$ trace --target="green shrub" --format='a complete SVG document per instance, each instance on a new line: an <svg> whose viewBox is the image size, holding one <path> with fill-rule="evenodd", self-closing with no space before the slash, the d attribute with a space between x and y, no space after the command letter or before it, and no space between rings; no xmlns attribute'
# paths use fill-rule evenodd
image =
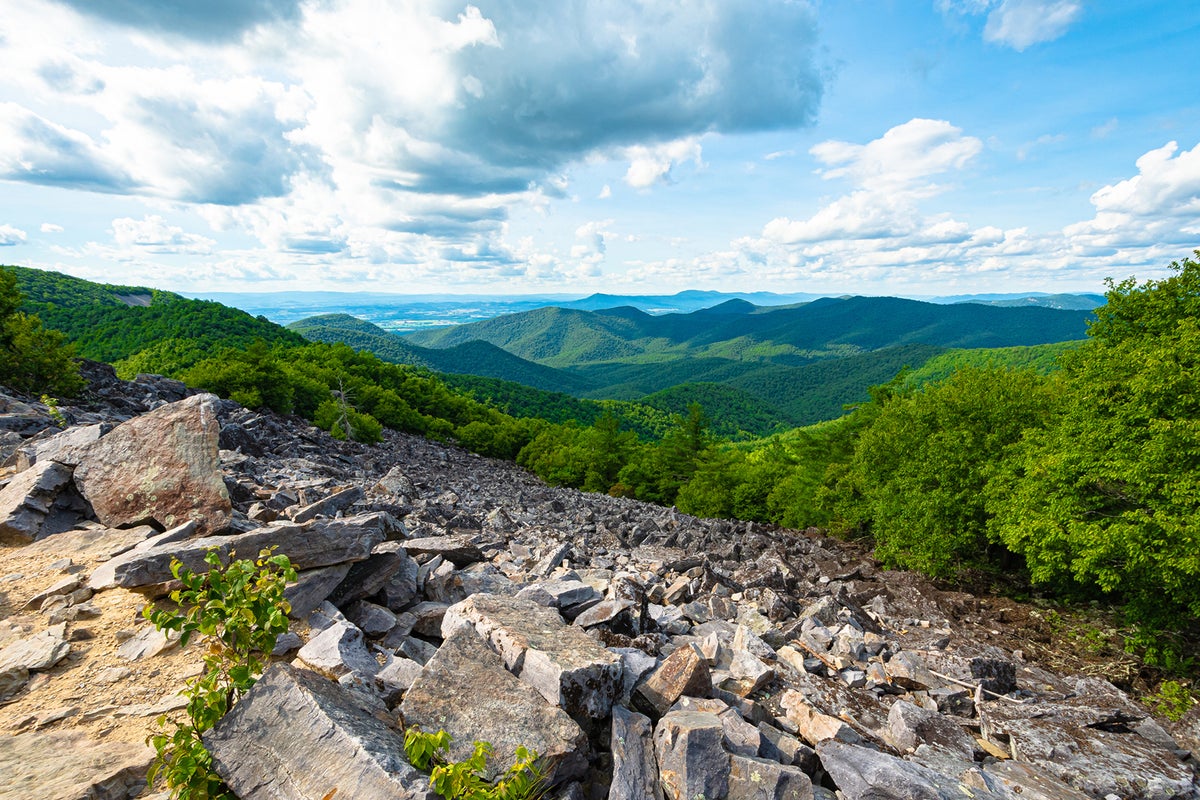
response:
<svg viewBox="0 0 1200 800"><path fill-rule="evenodd" d="M406 727L404 741L405 753L412 765L423 771L430 771L430 781L434 791L447 800L535 800L545 793L545 775L537 765L538 755L520 746L515 752L516 761L492 783L486 781L487 761L493 752L492 744L476 740L471 757L459 762L452 762L446 757L452 737L445 731L440 729L437 733L424 733L416 724Z"/></svg>
<svg viewBox="0 0 1200 800"><path fill-rule="evenodd" d="M212 759L201 738L258 679L279 635L287 631L290 607L283 594L286 583L297 578L288 558L263 549L256 560L233 560L225 567L214 549L204 556L211 569L199 574L185 568L178 559L172 559L171 573L184 585L169 596L178 609L160 609L148 604L142 612L160 631L179 633L182 646L196 633L204 638L203 673L187 682L180 693L187 698L186 723L175 722L175 731L153 734L147 739L157 752L147 778L152 785L159 775L177 800L236 800L212 769ZM159 718L159 727L165 729L169 722L165 716Z"/></svg>

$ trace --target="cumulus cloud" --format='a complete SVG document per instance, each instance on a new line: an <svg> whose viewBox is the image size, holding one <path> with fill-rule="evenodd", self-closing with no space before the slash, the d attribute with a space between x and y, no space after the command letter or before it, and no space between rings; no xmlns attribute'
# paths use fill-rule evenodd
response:
<svg viewBox="0 0 1200 800"><path fill-rule="evenodd" d="M631 161L623 180L630 186L636 189L646 189L658 183L670 180L671 172L675 166L690 161L698 166L702 166L702 150L699 141L695 136L651 147L641 146L633 146L624 150L624 156Z"/></svg>
<svg viewBox="0 0 1200 800"><path fill-rule="evenodd" d="M60 225L52 223L42 223L39 230L43 233L62 233L65 229Z"/></svg>
<svg viewBox="0 0 1200 800"><path fill-rule="evenodd" d="M138 185L122 164L87 134L52 122L13 102L0 103L0 179L5 179L43 185L110 193L127 193L135 190Z"/></svg>
<svg viewBox="0 0 1200 800"><path fill-rule="evenodd" d="M159 254L207 254L212 252L215 241L199 235L187 233L180 227L167 224L161 216L151 215L139 220L131 218L117 218L112 221L112 231L114 240L120 248L136 248L148 253Z"/></svg>
<svg viewBox="0 0 1200 800"><path fill-rule="evenodd" d="M962 130L943 120L916 118L888 130L883 136L864 145L832 140L821 143L811 148L810 153L826 166L821 172L825 179L845 178L862 187L877 190L911 188L933 176L963 167L982 150L982 143L977 137L963 136Z"/></svg>
<svg viewBox="0 0 1200 800"><path fill-rule="evenodd" d="M0 225L0 246L13 246L22 244L26 241L27 235L24 231L8 224Z"/></svg>
<svg viewBox="0 0 1200 800"><path fill-rule="evenodd" d="M607 252L606 239L613 234L607 229L613 224L614 220L608 219L601 221L591 221L579 226L575 232L575 236L578 241L571 249L570 258L580 266L583 275L600 275L599 266L603 261Z"/></svg>

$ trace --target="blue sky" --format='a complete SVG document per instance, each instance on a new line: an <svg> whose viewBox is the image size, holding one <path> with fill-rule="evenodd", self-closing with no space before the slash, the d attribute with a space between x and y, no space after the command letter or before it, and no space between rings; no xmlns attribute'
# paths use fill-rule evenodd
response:
<svg viewBox="0 0 1200 800"><path fill-rule="evenodd" d="M0 262L60 270L80 277L191 292L302 289L485 293L588 292L653 293L693 288L920 295L1002 291L1099 291L1106 276L1152 278L1200 245L1200 83L1191 56L1200 33L1200 3L1066 0L690 1L589 0L443 2L412 0L224 0L172 4L143 0L8 0L0 29Z"/></svg>

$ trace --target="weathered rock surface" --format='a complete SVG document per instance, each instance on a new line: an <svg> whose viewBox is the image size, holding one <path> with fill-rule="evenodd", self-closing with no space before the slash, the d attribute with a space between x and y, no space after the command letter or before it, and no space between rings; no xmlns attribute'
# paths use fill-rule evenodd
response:
<svg viewBox="0 0 1200 800"><path fill-rule="evenodd" d="M39 464L19 474L0 491L0 544L11 545L26 544L44 536L43 528L60 493L71 479L71 469L52 461Z"/></svg>
<svg viewBox="0 0 1200 800"><path fill-rule="evenodd" d="M723 727L720 719L714 714L696 711L671 711L660 719L655 729L654 738L655 753L659 768L661 785L666 798L673 800L684 798L725 798L728 792L730 768L729 756L723 749Z"/></svg>
<svg viewBox="0 0 1200 800"><path fill-rule="evenodd" d="M403 738L394 730L356 706L352 697L337 685L313 673L279 664L272 666L238 704L203 738L213 756L215 769L241 800L322 799L340 796L371 799L422 800L434 798L426 778L403 759Z"/></svg>
<svg viewBox="0 0 1200 800"><path fill-rule="evenodd" d="M144 745L116 742L90 741L80 732L47 732L0 736L0 798L7 800L74 800L78 798L89 800L124 800L146 786L146 771L155 752Z"/></svg>
<svg viewBox="0 0 1200 800"><path fill-rule="evenodd" d="M611 746L613 761L613 772L609 800L662 800L662 792L653 744L653 728L649 718L618 705L612 708Z"/></svg>
<svg viewBox="0 0 1200 800"><path fill-rule="evenodd" d="M449 757L457 761L470 756L474 739L488 741L493 745L495 754L490 766L493 774L514 760L517 747L524 746L536 752L552 765L548 778L554 784L584 775L587 767L587 740L579 726L556 705L551 705L539 692L510 673L501 659L472 628L460 627L453 631L424 668L404 697L400 712L409 724L418 723L426 731L446 730L453 738Z"/></svg>
<svg viewBox="0 0 1200 800"><path fill-rule="evenodd" d="M190 520L197 521L201 534L227 529L231 516L231 503L219 467L219 430L214 395L197 395L127 421L90 446L75 468L74 481L82 495L90 502L100 522L116 528L150 522L166 529Z"/></svg>
<svg viewBox="0 0 1200 800"><path fill-rule="evenodd" d="M598 644L579 629L566 624L556 611L516 597L476 594L447 610L442 623L442 635L447 636L456 629L469 626L493 645L511 671L537 690L550 702L560 706L575 718L605 719L608 715L613 702L620 692L622 667L620 658Z"/></svg>
<svg viewBox="0 0 1200 800"><path fill-rule="evenodd" d="M966 789L956 777L950 777L925 767L870 748L850 744L833 739L827 739L816 746L823 767L848 800L993 800L997 796L984 789Z"/></svg>

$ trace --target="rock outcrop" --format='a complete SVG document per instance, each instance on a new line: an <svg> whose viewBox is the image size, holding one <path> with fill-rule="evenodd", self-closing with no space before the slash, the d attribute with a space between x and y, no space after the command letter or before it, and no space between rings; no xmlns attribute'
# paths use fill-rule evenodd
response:
<svg viewBox="0 0 1200 800"><path fill-rule="evenodd" d="M0 428L10 439L0 503L0 712L0 764L13 764L22 796L102 797L128 796L148 758L140 744L158 716L181 707L174 692L200 655L149 628L136 609L169 588L171 557L202 570L207 549L248 558L267 546L289 556L302 573L288 592L295 624L264 677L205 738L221 775L242 798L429 797L429 784L402 759L402 725L450 732L452 757L468 756L476 739L493 744L492 774L506 768L520 745L539 752L554 798L730 798L1108 798L1200 800L1195 759L1166 727L1106 680L1056 674L976 634L953 608L975 601L937 593L917 577L882 572L871 558L813 533L695 517L625 499L550 488L513 466L391 431L378 447L337 442L295 419L256 413L148 375L129 385L94 366L90 404L65 410L78 425L56 434L34 404L0 397ZM92 767L55 774L21 755L67 743L98 754ZM68 506L78 515L69 531L46 522Z"/></svg>

